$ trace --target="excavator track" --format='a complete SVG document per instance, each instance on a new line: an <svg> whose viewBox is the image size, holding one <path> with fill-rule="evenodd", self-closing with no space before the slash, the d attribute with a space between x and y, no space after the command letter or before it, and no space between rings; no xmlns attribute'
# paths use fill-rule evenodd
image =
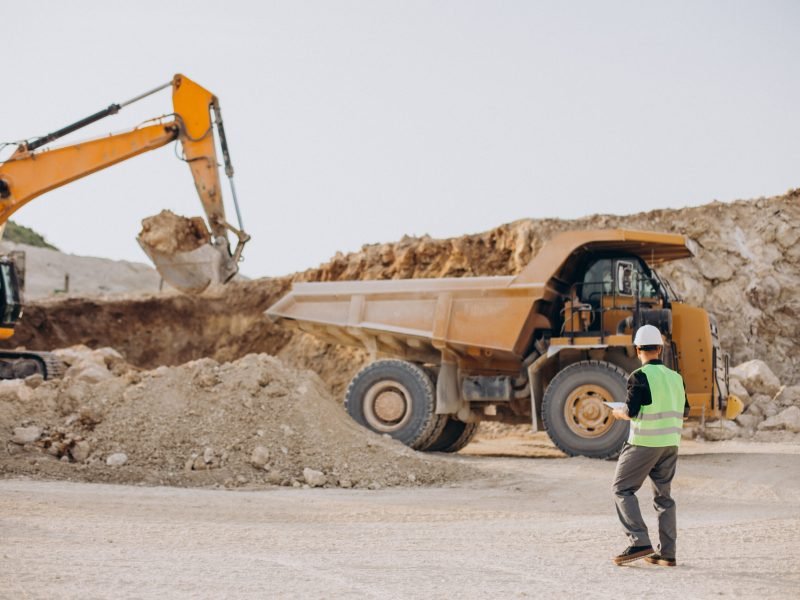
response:
<svg viewBox="0 0 800 600"><path fill-rule="evenodd" d="M47 380L62 378L67 366L52 353L48 352L16 351L9 351L1 350L0 355L0 379L6 380L13 379L23 379L31 375L40 374Z"/></svg>

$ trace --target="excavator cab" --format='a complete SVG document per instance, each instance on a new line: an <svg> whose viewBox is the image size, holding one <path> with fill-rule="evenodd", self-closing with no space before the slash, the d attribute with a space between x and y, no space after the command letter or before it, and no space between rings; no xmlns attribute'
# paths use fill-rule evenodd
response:
<svg viewBox="0 0 800 600"><path fill-rule="evenodd" d="M13 327L19 319L22 313L21 286L13 260L7 257L0 257L0 339L4 339L13 333Z"/></svg>

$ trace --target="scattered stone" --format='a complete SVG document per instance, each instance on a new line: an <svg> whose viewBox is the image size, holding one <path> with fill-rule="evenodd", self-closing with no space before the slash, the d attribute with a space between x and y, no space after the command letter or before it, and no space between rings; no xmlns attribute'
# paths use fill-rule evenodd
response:
<svg viewBox="0 0 800 600"><path fill-rule="evenodd" d="M761 421L761 417L756 415L744 413L740 415L736 418L736 422L741 426L746 429L751 430L755 429Z"/></svg>
<svg viewBox="0 0 800 600"><path fill-rule="evenodd" d="M43 432L41 428L37 426L29 426L27 427L15 427L11 441L21 445L34 443L41 437Z"/></svg>
<svg viewBox="0 0 800 600"><path fill-rule="evenodd" d="M251 454L250 461L252 465L258 468L262 468L268 463L270 458L270 454L269 449L259 445L254 448Z"/></svg>
<svg viewBox="0 0 800 600"><path fill-rule="evenodd" d="M127 463L128 457L125 453L115 453L108 456L105 463L109 466L121 466Z"/></svg>
<svg viewBox="0 0 800 600"><path fill-rule="evenodd" d="M321 487L326 483L327 479L323 472L306 467L303 471L303 475L305 480L310 486L315 487Z"/></svg>
<svg viewBox="0 0 800 600"><path fill-rule="evenodd" d="M75 373L74 376L77 381L82 381L87 383L94 384L113 378L115 376L104 366L99 366L93 364ZM77 368L76 367L72 367L70 371Z"/></svg>
<svg viewBox="0 0 800 600"><path fill-rule="evenodd" d="M727 420L720 420L718 421L708 422L699 432L707 441L720 441L732 439L740 433L740 427L735 422Z"/></svg>
<svg viewBox="0 0 800 600"><path fill-rule="evenodd" d="M35 389L39 387L44 381L43 377L40 373L36 373L29 376L24 379L25 385L30 388Z"/></svg>
<svg viewBox="0 0 800 600"><path fill-rule="evenodd" d="M213 370L209 369L205 369L199 371L195 377L195 381L197 385L204 388L208 388L213 387L219 384L219 379L218 374Z"/></svg>
<svg viewBox="0 0 800 600"><path fill-rule="evenodd" d="M33 396L33 390L27 386L24 380L2 380L0 383L0 400L19 403L26 403L30 401Z"/></svg>
<svg viewBox="0 0 800 600"><path fill-rule="evenodd" d="M783 387L776 397L776 401L782 406L786 407L791 406L796 406L800 407L800 385L795 386L787 386Z"/></svg>
<svg viewBox="0 0 800 600"><path fill-rule="evenodd" d="M88 459L91 449L89 442L85 440L81 440L74 443L74 445L69 449L69 453L75 462L83 463ZM56 444L52 445L56 447ZM61 449L62 453L63 449Z"/></svg>
<svg viewBox="0 0 800 600"><path fill-rule="evenodd" d="M203 462L208 465L214 462L215 456L214 450L208 446L204 451L203 456Z"/></svg>
<svg viewBox="0 0 800 600"><path fill-rule="evenodd" d="M786 430L796 433L800 433L800 409L796 406L791 406L777 414L768 418L758 426L758 430Z"/></svg>
<svg viewBox="0 0 800 600"><path fill-rule="evenodd" d="M343 488L350 488L354 485L353 484L349 479L340 479L339 482L339 486Z"/></svg>

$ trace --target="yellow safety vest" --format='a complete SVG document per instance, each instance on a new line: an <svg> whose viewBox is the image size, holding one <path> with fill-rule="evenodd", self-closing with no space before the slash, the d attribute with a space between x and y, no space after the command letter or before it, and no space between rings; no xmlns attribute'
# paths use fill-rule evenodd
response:
<svg viewBox="0 0 800 600"><path fill-rule="evenodd" d="M654 447L679 446L683 421L683 410L685 402L685 391L682 378L678 373L661 364L647 364L637 370L643 372L647 379L652 399L651 405L642 405L638 415L631 419L630 432L628 442L632 445Z"/></svg>

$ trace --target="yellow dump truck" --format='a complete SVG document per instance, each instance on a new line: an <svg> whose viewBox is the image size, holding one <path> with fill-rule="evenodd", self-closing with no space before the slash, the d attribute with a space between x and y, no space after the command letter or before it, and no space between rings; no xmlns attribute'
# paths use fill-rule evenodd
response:
<svg viewBox="0 0 800 600"><path fill-rule="evenodd" d="M310 283L295 283L290 292L266 311L270 317L331 342L367 348L374 360L354 377L345 395L346 410L356 421L378 433L385 433L418 450L453 452L468 444L481 420L532 424L534 430L545 429L554 443L567 454L603 458L616 456L627 438L628 424L614 419L606 403L625 400L627 375L640 366L631 341L637 328L647 323L657 326L665 340L664 363L683 374L692 416L734 418L742 409L741 401L728 393L728 361L720 346L716 319L705 310L685 304L654 268L665 262L693 256L691 241L681 235L624 230L571 231L554 236L517 276Z"/></svg>

